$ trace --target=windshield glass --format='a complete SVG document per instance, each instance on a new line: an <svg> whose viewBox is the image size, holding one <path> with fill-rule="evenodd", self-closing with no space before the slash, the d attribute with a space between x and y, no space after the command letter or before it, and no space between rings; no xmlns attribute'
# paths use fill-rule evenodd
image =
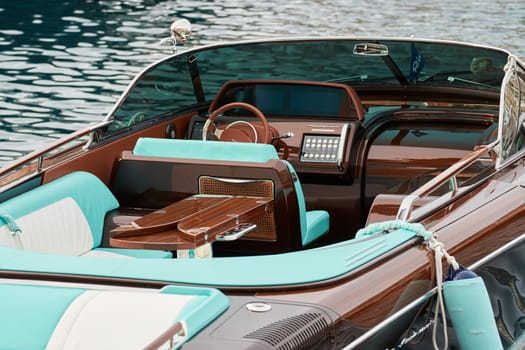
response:
<svg viewBox="0 0 525 350"><path fill-rule="evenodd" d="M212 100L221 86L228 80L262 79L283 80L303 80L346 83L353 86L374 85L383 85L401 86L405 85L458 87L495 92L499 91L503 75L503 68L507 61L508 53L502 50L453 43L426 41L326 39L309 40L250 42L208 47L184 52L166 59L145 70L109 117L115 119L109 130L119 130L143 120L176 112L198 102L193 83L198 81L202 87L202 102L208 102ZM355 44L381 43L389 49L381 54L354 53Z"/></svg>

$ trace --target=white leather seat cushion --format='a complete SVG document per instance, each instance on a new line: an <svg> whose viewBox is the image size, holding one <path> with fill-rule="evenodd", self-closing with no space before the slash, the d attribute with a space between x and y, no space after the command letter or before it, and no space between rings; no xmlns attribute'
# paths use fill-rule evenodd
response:
<svg viewBox="0 0 525 350"><path fill-rule="evenodd" d="M115 291L87 291L78 297L65 312L56 327L47 345L46 350L119 349L143 349L176 322L177 317L193 298L192 296L168 294Z"/></svg>

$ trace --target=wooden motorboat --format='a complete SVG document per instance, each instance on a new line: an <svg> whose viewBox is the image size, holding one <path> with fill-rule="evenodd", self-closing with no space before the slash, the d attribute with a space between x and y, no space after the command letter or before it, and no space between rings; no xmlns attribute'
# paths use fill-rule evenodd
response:
<svg viewBox="0 0 525 350"><path fill-rule="evenodd" d="M426 348L443 344L466 345L455 317L444 325L452 308L435 309L450 265L452 275L459 271L457 263L478 275L486 292L489 314L485 321L497 325L489 339L502 348L522 344L523 294L523 220L525 71L521 61L505 50L466 43L422 39L333 37L261 40L219 44L179 51L145 68L127 88L105 119L27 155L0 170L0 277L4 278L0 288L17 300L27 295L20 283L59 283L48 288L70 290L70 283L86 284L81 290L122 288L177 292L185 287L217 297L202 302L219 303L203 316L205 322L183 337L178 327L168 336L174 349L345 349ZM12 327L33 328L31 320L18 317ZM10 347L7 338L0 335L0 347ZM28 312L34 305L17 301ZM471 311L469 321L474 324L479 317ZM45 340L23 346L38 348Z"/></svg>

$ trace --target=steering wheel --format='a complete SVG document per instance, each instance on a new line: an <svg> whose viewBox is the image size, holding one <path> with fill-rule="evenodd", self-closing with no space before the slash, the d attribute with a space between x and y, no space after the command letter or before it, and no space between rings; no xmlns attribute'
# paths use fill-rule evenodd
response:
<svg viewBox="0 0 525 350"><path fill-rule="evenodd" d="M234 102L225 105L213 111L203 126L202 139L206 141L208 133L208 128L213 127L212 133L218 140L222 140L258 143L260 138L261 143L270 144L272 140L272 135L271 128L264 114L256 107L250 104L242 102ZM260 120L262 127L245 121L236 121L230 124L225 129L219 129L215 127L214 122L217 117L224 112L236 108L241 108L249 111Z"/></svg>

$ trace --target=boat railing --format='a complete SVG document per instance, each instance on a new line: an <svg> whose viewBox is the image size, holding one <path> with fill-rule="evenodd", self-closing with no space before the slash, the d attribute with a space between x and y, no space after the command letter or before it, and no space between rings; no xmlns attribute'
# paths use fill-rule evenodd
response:
<svg viewBox="0 0 525 350"><path fill-rule="evenodd" d="M173 345L179 344L186 336L187 332L184 327L182 323L178 321L167 329L167 330L160 335L144 348L146 350L155 350L160 348L164 345L168 345L170 349L175 347Z"/></svg>
<svg viewBox="0 0 525 350"><path fill-rule="evenodd" d="M482 160L482 156L494 150L500 141L498 139L492 143L478 147L473 151L429 181L406 197L404 199L401 203L397 215L397 219L400 220L407 221L411 214L416 202L425 197L435 192L444 185L448 183L449 187L449 191L453 196L459 192L460 187L458 177L464 170L468 168L476 162Z"/></svg>
<svg viewBox="0 0 525 350"><path fill-rule="evenodd" d="M11 164L0 169L0 187L11 183L21 178L42 172L46 166L46 160L52 158L56 160L52 164L58 163L62 159L59 155L62 146L76 142L75 147L77 148L81 146L85 148L90 144L93 139L92 132L111 123L111 121L103 121L83 128L55 141L50 143L44 147L28 154L18 159ZM81 139L86 138L85 141Z"/></svg>

